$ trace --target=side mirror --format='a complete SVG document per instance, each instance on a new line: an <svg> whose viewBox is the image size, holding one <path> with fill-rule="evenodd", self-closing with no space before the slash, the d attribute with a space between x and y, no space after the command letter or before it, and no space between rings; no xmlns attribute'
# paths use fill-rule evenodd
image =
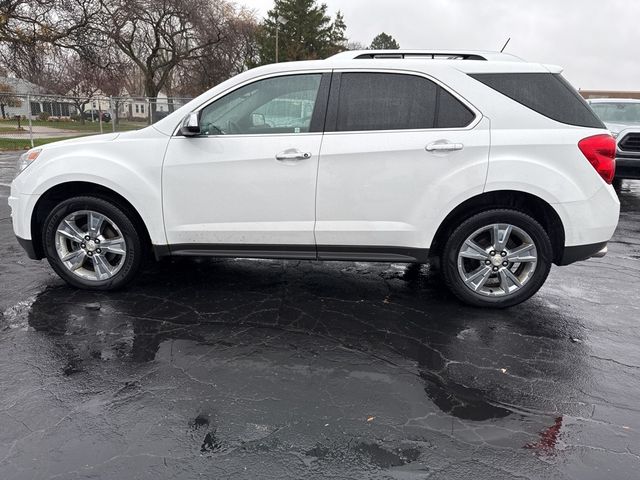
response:
<svg viewBox="0 0 640 480"><path fill-rule="evenodd" d="M199 123L199 116L197 112L192 112L185 116L185 117L180 128L180 134L186 137L191 137L200 135L201 131Z"/></svg>

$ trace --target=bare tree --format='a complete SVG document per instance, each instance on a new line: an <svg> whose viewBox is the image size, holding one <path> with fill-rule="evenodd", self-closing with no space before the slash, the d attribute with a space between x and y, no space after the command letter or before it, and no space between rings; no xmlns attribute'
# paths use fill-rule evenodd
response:
<svg viewBox="0 0 640 480"><path fill-rule="evenodd" d="M85 115L86 105L91 102L99 91L99 88L91 72L87 70L87 63L75 56L67 60L65 67L69 76L66 81L61 84L61 89L66 89L65 95L70 96L77 112L79 112L79 119L81 124L85 124Z"/></svg>
<svg viewBox="0 0 640 480"><path fill-rule="evenodd" d="M10 43L4 44L0 50L0 60L12 74L19 78L26 80L37 85L45 85L52 75L53 66L51 61L54 56L53 51L55 47L41 42L35 43Z"/></svg>
<svg viewBox="0 0 640 480"><path fill-rule="evenodd" d="M90 35L89 26L92 20L100 11L100 3L93 0L1 0L0 5L0 42L26 45L44 42L59 46L81 50L91 46L98 37Z"/></svg>
<svg viewBox="0 0 640 480"><path fill-rule="evenodd" d="M223 41L230 15L235 9L222 0L214 3L204 0L102 0L102 13L94 28L112 40L114 45L129 58L139 69L144 81L144 92L147 97L156 98L169 82L172 74L178 65L202 58L211 47Z"/></svg>
<svg viewBox="0 0 640 480"><path fill-rule="evenodd" d="M368 47L361 42L357 41L349 41L348 43L347 41L346 49L349 50L366 50Z"/></svg>
<svg viewBox="0 0 640 480"><path fill-rule="evenodd" d="M76 106L80 113L99 89L107 95L119 96L126 90L130 96L145 95L156 99L162 91L168 95L192 96L247 68L248 63L257 63L257 48L255 40L257 23L253 13L224 0L0 0L0 60L15 75L55 93L71 94L78 99ZM157 106L154 101L152 112L154 116Z"/></svg>
<svg viewBox="0 0 640 480"><path fill-rule="evenodd" d="M74 106L79 113L81 124L85 123L84 113L88 104L95 100L98 96L119 94L124 84L123 73L113 65L107 68L99 68L92 62L85 59L76 53L63 53L56 60L59 69L58 82L49 88L52 92L71 97Z"/></svg>
<svg viewBox="0 0 640 480"><path fill-rule="evenodd" d="M172 91L181 96L195 96L225 80L247 69L248 65L258 63L258 46L256 42L257 23L253 13L246 10L241 10L232 16L226 26L225 34L220 43L209 47L202 56L182 63L177 68Z"/></svg>

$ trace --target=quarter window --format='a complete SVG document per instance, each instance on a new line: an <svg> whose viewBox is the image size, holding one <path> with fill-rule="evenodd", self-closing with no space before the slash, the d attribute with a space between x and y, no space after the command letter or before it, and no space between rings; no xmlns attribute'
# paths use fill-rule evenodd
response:
<svg viewBox="0 0 640 480"><path fill-rule="evenodd" d="M468 125L474 120L474 115L465 105L444 89L426 78L412 75L384 73L358 73L345 73L341 75L336 126L336 131L356 131L449 128L460 128Z"/></svg>
<svg viewBox="0 0 640 480"><path fill-rule="evenodd" d="M475 116L470 110L450 93L443 88L439 88L437 128L458 128L467 126L474 120Z"/></svg>
<svg viewBox="0 0 640 480"><path fill-rule="evenodd" d="M242 134L304 133L311 131L311 124L322 76L322 74L307 74L276 77L258 81L240 88L207 106L201 112L200 122L203 133L211 135Z"/></svg>
<svg viewBox="0 0 640 480"><path fill-rule="evenodd" d="M487 73L483 74L474 74L470 76L515 101L542 115L559 122L571 125L596 128L604 128L604 126L585 101L573 87L560 74L544 73Z"/></svg>

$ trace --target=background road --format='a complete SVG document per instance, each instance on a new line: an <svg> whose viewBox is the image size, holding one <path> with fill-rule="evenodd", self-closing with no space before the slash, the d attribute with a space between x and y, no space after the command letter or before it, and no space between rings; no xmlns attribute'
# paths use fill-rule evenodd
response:
<svg viewBox="0 0 640 480"><path fill-rule="evenodd" d="M622 219L607 257L553 270L547 284L527 303L502 312L464 307L438 285L437 276L422 268L385 264L195 259L168 260L152 266L128 291L103 294L72 290L56 277L46 263L29 261L13 238L6 199L16 154L1 154L0 163L0 479L13 479L308 478L482 479L543 478L568 479L637 479L640 461L640 182L628 182L622 193Z"/></svg>

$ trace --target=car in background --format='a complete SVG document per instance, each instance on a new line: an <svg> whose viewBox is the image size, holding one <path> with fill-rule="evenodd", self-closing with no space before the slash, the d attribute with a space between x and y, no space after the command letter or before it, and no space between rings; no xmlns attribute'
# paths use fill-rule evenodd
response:
<svg viewBox="0 0 640 480"><path fill-rule="evenodd" d="M102 117L102 121L106 123L111 122L111 115L109 112L94 110L88 110L83 113L85 120L96 121L100 121L100 114Z"/></svg>
<svg viewBox="0 0 640 480"><path fill-rule="evenodd" d="M608 99L590 99L588 102L596 114L603 122L617 140L615 185L619 187L622 179L640 179L640 99Z"/></svg>

